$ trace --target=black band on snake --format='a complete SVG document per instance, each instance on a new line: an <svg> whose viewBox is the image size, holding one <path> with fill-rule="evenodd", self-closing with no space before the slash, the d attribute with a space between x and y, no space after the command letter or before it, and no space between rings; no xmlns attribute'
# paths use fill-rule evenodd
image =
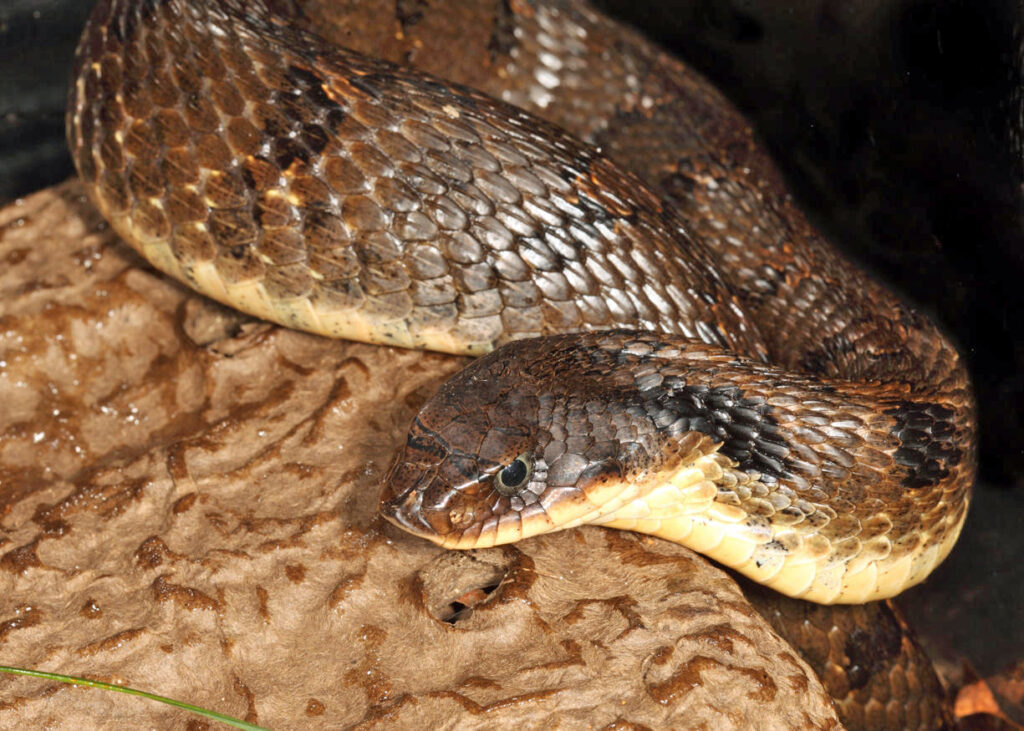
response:
<svg viewBox="0 0 1024 731"><path fill-rule="evenodd" d="M587 61L589 40L608 31L604 19L573 1L524 5L542 31L505 64L489 69L483 92L357 54L293 28L263 3L234 0L103 0L96 9L79 49L68 120L70 146L90 195L121 236L160 269L202 293L260 318L334 337L475 355L486 353L443 387L419 413L387 479L382 513L401 527L451 548L490 546L587 523L640 531L683 543L783 593L820 602L861 602L893 595L920 581L947 555L963 525L975 463L973 403L962 360L935 326L833 251L793 205L777 174L736 112L693 72L627 35L624 55L599 70ZM491 57L498 58L503 37L496 32ZM549 122L506 102L529 106Z"/></svg>

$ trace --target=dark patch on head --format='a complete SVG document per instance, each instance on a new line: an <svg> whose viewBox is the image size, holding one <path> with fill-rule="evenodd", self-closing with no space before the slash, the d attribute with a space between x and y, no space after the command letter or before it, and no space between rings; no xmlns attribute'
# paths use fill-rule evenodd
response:
<svg viewBox="0 0 1024 731"><path fill-rule="evenodd" d="M759 396L749 397L737 386L686 385L678 378L669 378L661 385L643 391L645 409L652 418L659 431L673 438L694 431L706 434L722 444L720 452L737 462L740 470L758 472L768 481L783 479L792 474L789 460L790 448L771 412L771 407Z"/></svg>
<svg viewBox="0 0 1024 731"><path fill-rule="evenodd" d="M677 397L678 401L691 405L694 410L692 420L694 428L723 442L721 452L737 462L742 470L755 470L763 475L777 479L785 478L791 472L788 457L790 450L771 412L771 407L760 397L747 398L740 388L733 386L722 386L711 388L704 386L685 386Z"/></svg>
<svg viewBox="0 0 1024 731"><path fill-rule="evenodd" d="M964 454L957 444L956 429L953 419L955 415L953 410L940 404L908 401L883 413L894 418L895 424L889 431L901 443L893 455L894 460L907 470L902 482L905 487L913 489L935 485L948 476L951 468L958 465Z"/></svg>
<svg viewBox="0 0 1024 731"><path fill-rule="evenodd" d="M766 482L790 478L794 472L790 446L769 404L759 395L748 395L737 385L713 386L690 382L685 373L670 367L668 375L662 368L667 364L661 350L673 351L667 357L674 361L677 351L671 342L660 341L657 336L625 330L613 330L586 336L572 335L560 339L542 339L512 343L477 362L481 368L488 368L497 359L519 350L522 358L518 371L530 378L538 378L548 383L587 383L595 402L615 404L614 408L624 419L637 425L639 433L655 433L659 438L674 440L689 432L705 433L721 445L720 452L736 462L739 469L759 473ZM638 458L649 459L648 445L617 440L619 458L627 469L632 462L629 450L634 447L642 452ZM592 340L582 348L579 340Z"/></svg>
<svg viewBox="0 0 1024 731"><path fill-rule="evenodd" d="M509 56L517 43L515 36L515 15L508 0L497 0L492 31L487 43L487 47L492 63L502 56Z"/></svg>
<svg viewBox="0 0 1024 731"><path fill-rule="evenodd" d="M844 645L844 651L849 663L846 670L851 690L857 690L864 687L877 673L890 667L894 658L900 654L901 646L901 631L891 615L887 617L878 616L879 620L888 619L875 623L869 631L857 626L849 634Z"/></svg>

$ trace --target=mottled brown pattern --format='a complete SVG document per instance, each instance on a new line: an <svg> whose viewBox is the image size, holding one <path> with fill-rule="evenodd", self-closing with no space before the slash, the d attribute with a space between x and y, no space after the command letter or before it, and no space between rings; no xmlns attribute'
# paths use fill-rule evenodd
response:
<svg viewBox="0 0 1024 731"><path fill-rule="evenodd" d="M897 610L887 601L852 607L824 606L792 600L753 584L744 583L744 593L781 636L796 647L822 680L833 699L846 726L850 728L893 729L928 729L952 726L949 703L925 653L909 631Z"/></svg>
<svg viewBox="0 0 1024 731"><path fill-rule="evenodd" d="M163 269L216 298L285 325L370 341L475 353L520 337L627 326L677 335L667 349L717 362L709 371L678 360L655 367L635 346L652 347L649 336L624 333L581 340L605 353L591 368L619 358L634 370L597 390L633 388L645 419L615 427L629 439L559 435L540 446L565 502L601 483L718 446L755 485L730 493L752 515L806 523L839 554L919 552L960 527L974 465L973 407L960 358L928 320L884 291L831 250L796 209L748 126L701 78L580 3L466 2L451 10L480 23L457 63L429 49L447 43L445 18L423 3L367 4L330 12L355 16L330 32L315 1L283 23L263 2L100 2L81 45L68 128L79 171L100 208L124 237ZM484 433L465 426L441 452L460 451L461 460L443 460L460 484L496 471L537 440L489 421ZM541 115L584 140L480 94L344 51L303 33L302 23L356 50L361 43ZM471 491L436 497L428 532L452 530L449 502L479 495L498 518L555 499L488 494L480 481ZM518 378L535 343L505 348L477 369ZM426 469L439 453L412 439L410 454ZM480 402L460 401L461 414L483 419ZM509 387L496 381L472 394L506 395ZM580 410L566 409L560 428L580 424ZM513 416L543 410L527 396Z"/></svg>
<svg viewBox="0 0 1024 731"><path fill-rule="evenodd" d="M758 328L735 304L703 244L686 236L684 223L637 180L562 131L464 88L452 87L340 50L222 3L188 5L168 1L148 12L134 4L101 3L83 41L68 130L81 173L114 226L159 266L215 298L282 323L334 335L461 352L485 351L501 341L563 331L633 325L698 338L756 358L766 356ZM228 79L246 96L246 106L199 102ZM218 284L203 283L210 266ZM693 256L679 256L680 243L693 250ZM231 293L247 289L255 302Z"/></svg>

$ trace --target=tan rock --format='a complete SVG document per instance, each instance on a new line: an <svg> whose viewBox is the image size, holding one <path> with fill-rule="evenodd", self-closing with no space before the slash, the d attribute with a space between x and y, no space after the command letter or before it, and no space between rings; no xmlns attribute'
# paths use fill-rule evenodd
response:
<svg viewBox="0 0 1024 731"><path fill-rule="evenodd" d="M595 727L821 728L837 725L834 709L812 672L748 605L731 578L688 550L661 541L595 528L575 530L486 551L450 554L387 525L375 515L382 474L415 409L462 361L449 357L325 340L252 321L209 302L157 274L110 234L73 181L0 210L0 663L91 677L160 693L276 728L371 726L400 728ZM5 676L0 677L0 728L70 728L181 727L189 717L185 712L119 694Z"/></svg>

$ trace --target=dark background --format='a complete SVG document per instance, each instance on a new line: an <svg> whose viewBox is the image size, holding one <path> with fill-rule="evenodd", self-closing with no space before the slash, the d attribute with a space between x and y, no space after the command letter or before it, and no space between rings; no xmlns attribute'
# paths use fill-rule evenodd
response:
<svg viewBox="0 0 1024 731"><path fill-rule="evenodd" d="M939 571L935 583L950 585L949 599L911 592L904 604L920 623L937 625L951 646L936 651L968 654L981 672L994 672L1001 663L1024 656L1024 631L1016 627L1024 576L1017 558L1022 541L1018 517L1024 507L1024 220L1024 0L795 0L791 1L699 0L639 3L634 0L600 0L596 3L646 32L712 78L754 121L812 218L853 256L936 318L953 335L967 355L978 396L981 424L981 477L962 545ZM63 141L63 112L71 55L91 3L86 0L0 0L0 205L73 174ZM997 628L979 635L977 626Z"/></svg>

